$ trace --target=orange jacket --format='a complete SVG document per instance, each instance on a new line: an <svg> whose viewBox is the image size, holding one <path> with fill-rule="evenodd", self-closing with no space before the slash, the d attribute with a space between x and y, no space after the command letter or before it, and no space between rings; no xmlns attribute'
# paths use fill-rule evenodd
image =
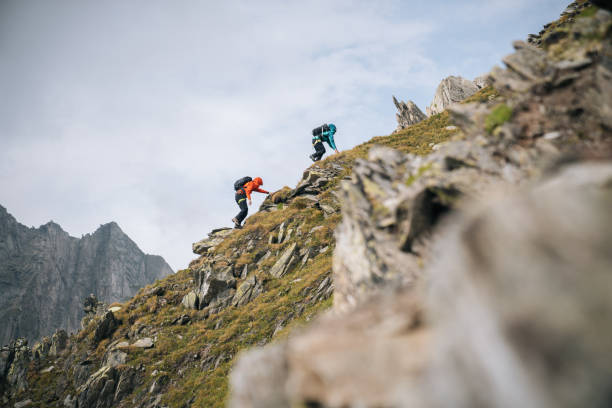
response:
<svg viewBox="0 0 612 408"><path fill-rule="evenodd" d="M242 190L244 191L248 199L251 200L251 192L253 191L257 191L257 192L269 194L269 192L260 188L259 187L264 184L263 183L262 179L260 177L256 177L255 179L250 182L248 182L244 185Z"/></svg>

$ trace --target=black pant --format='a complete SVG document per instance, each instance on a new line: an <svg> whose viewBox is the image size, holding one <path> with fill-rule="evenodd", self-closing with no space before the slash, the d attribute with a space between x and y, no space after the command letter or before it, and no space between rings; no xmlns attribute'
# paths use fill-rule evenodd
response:
<svg viewBox="0 0 612 408"><path fill-rule="evenodd" d="M235 199L241 211L235 217L238 221L240 224L245 219L248 213L248 207L247 202L246 195L243 190L239 190L235 195Z"/></svg>
<svg viewBox="0 0 612 408"><path fill-rule="evenodd" d="M313 147L314 147L316 151L312 156L315 160L320 160L325 153L326 151L323 142L320 140L314 140L313 143Z"/></svg>

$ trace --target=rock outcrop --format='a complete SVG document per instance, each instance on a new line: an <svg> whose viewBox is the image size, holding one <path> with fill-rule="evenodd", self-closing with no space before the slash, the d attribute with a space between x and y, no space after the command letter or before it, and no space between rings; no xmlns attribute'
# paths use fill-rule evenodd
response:
<svg viewBox="0 0 612 408"><path fill-rule="evenodd" d="M208 234L208 238L203 239L197 242L192 244L192 252L199 255L203 255L210 250L215 248L219 244L228 236L231 234L232 230L231 228L219 228L212 231Z"/></svg>
<svg viewBox="0 0 612 408"><path fill-rule="evenodd" d="M433 99L430 105L426 109L427 115L431 116L442 112L450 106L455 103L462 101L477 92L479 88L475 83L460 76L449 76L441 81L441 82L437 88Z"/></svg>
<svg viewBox="0 0 612 408"><path fill-rule="evenodd" d="M493 84L489 74L485 74L480 76L479 76L474 79L473 82L477 87L478 89L482 89Z"/></svg>
<svg viewBox="0 0 612 408"><path fill-rule="evenodd" d="M93 292L102 300L109 303L124 300L135 294L142 287L171 273L171 269L161 257L144 254L129 237L124 234L116 223L105 224L92 234L79 239L71 237L56 224L52 222L35 229L20 224L0 205L0 344L6 344L12 339L19 337L35 340L60 328L70 331L78 331L83 313L80 303L84 297Z"/></svg>
<svg viewBox="0 0 612 408"><path fill-rule="evenodd" d="M409 100L408 102L398 101L393 95L393 101L398 111L396 115L398 126L396 132L406 128L412 125L420 122L427 117L418 107L414 102Z"/></svg>

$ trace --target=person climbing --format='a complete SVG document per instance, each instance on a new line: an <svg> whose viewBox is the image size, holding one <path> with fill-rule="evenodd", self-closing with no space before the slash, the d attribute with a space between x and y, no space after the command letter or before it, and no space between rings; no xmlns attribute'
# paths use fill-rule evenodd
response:
<svg viewBox="0 0 612 408"><path fill-rule="evenodd" d="M325 142L337 153L339 153L336 147L334 140L334 135L336 132L336 126L333 124L325 124L316 128L312 132L313 136L312 143L316 151L315 153L309 156L313 162L320 160L326 151L323 142Z"/></svg>
<svg viewBox="0 0 612 408"><path fill-rule="evenodd" d="M235 195L235 199L241 211L232 220L236 229L242 228L241 224L248 214L247 199L248 201L248 205L252 205L251 194L252 191L256 191L262 193L269 194L269 192L260 188L263 184L262 178L258 177L254 179L250 177L244 177L234 182Z"/></svg>

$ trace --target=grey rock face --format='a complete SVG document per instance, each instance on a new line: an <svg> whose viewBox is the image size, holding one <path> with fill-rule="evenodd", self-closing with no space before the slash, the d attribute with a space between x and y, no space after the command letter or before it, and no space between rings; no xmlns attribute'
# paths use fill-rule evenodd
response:
<svg viewBox="0 0 612 408"><path fill-rule="evenodd" d="M28 367L32 358L32 354L26 339L22 338L12 341L9 345L0 347L0 394L7 385L19 391L24 391L28 387L27 378L27 373Z"/></svg>
<svg viewBox="0 0 612 408"><path fill-rule="evenodd" d="M434 251L441 255L431 267L431 297L428 302L434 324L436 349L430 379L434 388L432 395L436 406L444 406L443 399L452 400L455 407L481 406L572 407L588 406L605 407L612 377L612 345L608 340L611 328L603 323L612 318L612 303L609 293L612 282L612 252L608 249L612 238L612 218L609 210L612 203L612 163L574 164L527 192L489 206L473 209L449 230ZM503 378L513 378L513 381L497 381Z"/></svg>
<svg viewBox="0 0 612 408"><path fill-rule="evenodd" d="M184 296L182 300L182 304L185 308L194 309L198 309L199 304L198 299L198 297L195 291L191 291L186 295Z"/></svg>
<svg viewBox="0 0 612 408"><path fill-rule="evenodd" d="M52 336L50 345L49 350L49 355L53 356L57 356L61 354L67 347L68 343L68 336L65 330L57 330Z"/></svg>
<svg viewBox="0 0 612 408"><path fill-rule="evenodd" d="M77 395L78 407L87 408L109 408L116 405L127 395L132 391L137 382L137 376L135 370L130 367L121 367L117 368L109 366L104 366L89 377L85 384L79 387L77 391Z"/></svg>
<svg viewBox="0 0 612 408"><path fill-rule="evenodd" d="M288 246L283 253L272 267L269 272L273 277L279 278L283 276L290 271L297 261L298 258L296 254L297 243L294 243Z"/></svg>
<svg viewBox="0 0 612 408"><path fill-rule="evenodd" d="M134 347L143 348L150 348L154 347L154 343L152 339L148 337L145 338L141 339L140 339L135 342L132 346Z"/></svg>
<svg viewBox="0 0 612 408"><path fill-rule="evenodd" d="M408 102L398 101L393 95L393 101L398 111L396 115L398 126L396 130L397 131L404 129L423 120L427 117L418 107L414 102L409 100Z"/></svg>
<svg viewBox="0 0 612 408"><path fill-rule="evenodd" d="M192 251L196 254L202 255L208 252L212 248L220 244L225 238L231 234L233 230L230 228L220 228L214 230L208 234L208 238L202 240L192 244Z"/></svg>
<svg viewBox="0 0 612 408"><path fill-rule="evenodd" d="M257 297L263 290L261 282L257 279L255 275L251 275L240 284L237 289L232 302L232 306L241 306L249 302L253 299Z"/></svg>
<svg viewBox="0 0 612 408"><path fill-rule="evenodd" d="M202 308L209 305L215 301L223 300L232 296L235 288L236 288L236 280L233 275L232 268L230 267L220 269L210 269L202 268L195 272L199 288L198 296L199 300L199 307Z"/></svg>
<svg viewBox="0 0 612 408"><path fill-rule="evenodd" d="M106 302L123 301L135 294L140 288L171 273L171 269L161 257L144 254L129 237L124 234L116 223L105 224L95 232L80 239L71 237L56 224L51 222L36 229L20 224L0 205L0 344L6 344L12 339L20 336L35 340L60 328L69 331L78 331L83 314L81 300L91 293Z"/></svg>
<svg viewBox="0 0 612 408"><path fill-rule="evenodd" d="M460 76L450 76L444 79L443 79L436 90L432 103L426 110L428 116L429 116L443 112L447 107L455 103L459 102L476 93L479 89L475 83Z"/></svg>
<svg viewBox="0 0 612 408"><path fill-rule="evenodd" d="M102 339L109 338L113 333L119 324L111 311L105 313L97 324L94 334L93 340L95 344L96 343L100 342Z"/></svg>
<svg viewBox="0 0 612 408"><path fill-rule="evenodd" d="M212 308L222 308L230 305L236 291L236 279L233 273L233 266L225 264L217 265L213 262L204 265L194 270L195 289L186 294L182 300L182 305L187 308L196 309L202 309L208 306Z"/></svg>

